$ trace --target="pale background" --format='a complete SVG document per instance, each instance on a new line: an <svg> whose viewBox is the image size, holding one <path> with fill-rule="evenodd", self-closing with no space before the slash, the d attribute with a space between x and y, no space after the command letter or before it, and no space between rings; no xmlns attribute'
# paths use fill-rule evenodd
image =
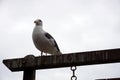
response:
<svg viewBox="0 0 120 80"><path fill-rule="evenodd" d="M32 33L34 26L35 26L33 22L37 19L39 18L43 20L43 28L53 36L57 42L61 51L64 53L79 52L85 51L100 50L107 49L120 48L120 0L0 0L0 38L1 36L0 43L0 80L22 80L23 75L22 72L12 72L6 68L7 67L3 65L2 60L12 58L23 57L29 54L34 54L35 56L39 56L40 52L35 48L33 43L32 40ZM78 80L93 80L101 78L109 78L120 77L120 62L115 64L93 65L89 66L85 66L77 67L76 76L77 74ZM36 80L70 80L72 73L69 68L60 68L58 69L51 69L41 70L37 71L36 76Z"/></svg>

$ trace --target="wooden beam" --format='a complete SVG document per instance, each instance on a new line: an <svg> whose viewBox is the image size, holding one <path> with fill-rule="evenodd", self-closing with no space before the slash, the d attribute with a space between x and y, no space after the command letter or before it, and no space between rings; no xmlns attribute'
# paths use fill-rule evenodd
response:
<svg viewBox="0 0 120 80"><path fill-rule="evenodd" d="M109 78L107 79L95 79L98 80L120 80L120 78Z"/></svg>
<svg viewBox="0 0 120 80"><path fill-rule="evenodd" d="M94 51L82 52L72 53L59 55L45 56L39 57L41 56L37 57L33 56L34 55L29 55L24 58L8 59L3 60L3 63L12 71L24 71L30 69L30 70L33 69L33 70L40 69L58 68L64 67L75 66L88 65L97 64L112 63L116 62L120 62L120 49L110 49L108 50L102 50Z"/></svg>

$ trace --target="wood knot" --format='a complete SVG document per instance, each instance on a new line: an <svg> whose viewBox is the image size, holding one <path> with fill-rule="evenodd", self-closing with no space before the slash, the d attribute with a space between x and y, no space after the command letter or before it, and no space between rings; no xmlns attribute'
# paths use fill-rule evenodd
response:
<svg viewBox="0 0 120 80"><path fill-rule="evenodd" d="M28 55L24 57L23 61L23 65L26 66L31 66L35 65L35 56L33 55Z"/></svg>

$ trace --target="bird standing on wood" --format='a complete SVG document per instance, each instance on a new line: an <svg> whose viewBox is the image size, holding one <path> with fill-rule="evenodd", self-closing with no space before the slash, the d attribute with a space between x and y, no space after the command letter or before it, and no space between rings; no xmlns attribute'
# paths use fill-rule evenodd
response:
<svg viewBox="0 0 120 80"><path fill-rule="evenodd" d="M57 55L61 54L60 50L54 38L48 33L44 31L42 27L43 27L43 25L42 20L38 19L34 21L35 25L35 27L33 31L32 37L34 44L37 49L41 51L41 57L43 54L43 52L46 53L47 56L47 53L55 55Z"/></svg>

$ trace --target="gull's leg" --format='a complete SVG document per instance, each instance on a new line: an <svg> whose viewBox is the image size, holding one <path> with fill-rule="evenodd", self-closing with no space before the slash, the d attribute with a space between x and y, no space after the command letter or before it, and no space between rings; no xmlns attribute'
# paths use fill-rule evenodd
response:
<svg viewBox="0 0 120 80"><path fill-rule="evenodd" d="M43 56L43 52L41 50L41 56Z"/></svg>
<svg viewBox="0 0 120 80"><path fill-rule="evenodd" d="M47 57L47 52L46 55Z"/></svg>

